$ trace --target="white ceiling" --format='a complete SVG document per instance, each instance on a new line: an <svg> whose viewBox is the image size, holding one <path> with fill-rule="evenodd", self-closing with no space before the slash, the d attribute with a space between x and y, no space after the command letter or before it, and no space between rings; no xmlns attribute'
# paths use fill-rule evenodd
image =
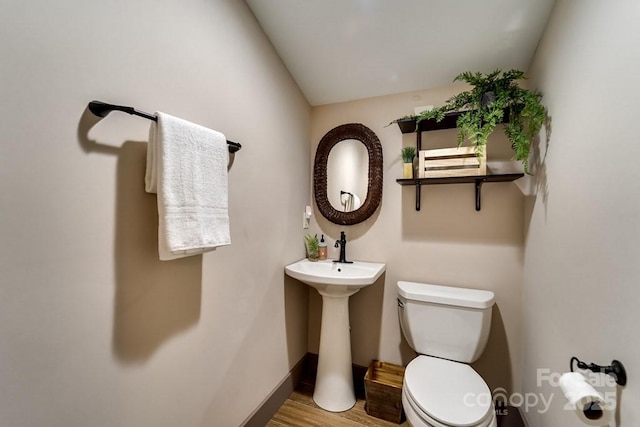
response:
<svg viewBox="0 0 640 427"><path fill-rule="evenodd" d="M308 100L313 106L383 95L426 89L449 84L456 75L466 70L488 72L498 68L527 70L555 0L245 0Z"/></svg>

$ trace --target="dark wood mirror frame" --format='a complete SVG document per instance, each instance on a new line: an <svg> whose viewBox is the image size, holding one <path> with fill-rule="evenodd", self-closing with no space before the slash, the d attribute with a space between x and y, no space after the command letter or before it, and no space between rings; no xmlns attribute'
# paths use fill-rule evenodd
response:
<svg viewBox="0 0 640 427"><path fill-rule="evenodd" d="M316 204L322 215L331 222L342 225L353 225L365 221L378 209L382 197L383 177L383 156L381 143L375 133L367 127L358 123L351 123L339 126L329 131L321 140L316 150L314 165L314 191ZM358 140L364 144L368 154L368 182L367 195L365 201L357 210L349 212L342 212L335 209L328 200L327 189L327 163L331 149L339 142L351 139Z"/></svg>

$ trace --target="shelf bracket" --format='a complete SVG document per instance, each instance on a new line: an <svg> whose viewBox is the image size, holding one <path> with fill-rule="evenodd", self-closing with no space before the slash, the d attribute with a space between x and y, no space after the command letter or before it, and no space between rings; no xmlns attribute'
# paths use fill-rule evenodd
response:
<svg viewBox="0 0 640 427"><path fill-rule="evenodd" d="M421 205L421 181L416 181L416 211L420 211ZM416 154L419 154L420 150L422 150L422 133L416 124Z"/></svg>
<svg viewBox="0 0 640 427"><path fill-rule="evenodd" d="M475 210L480 212L481 208L481 189L483 181L479 179L475 181Z"/></svg>

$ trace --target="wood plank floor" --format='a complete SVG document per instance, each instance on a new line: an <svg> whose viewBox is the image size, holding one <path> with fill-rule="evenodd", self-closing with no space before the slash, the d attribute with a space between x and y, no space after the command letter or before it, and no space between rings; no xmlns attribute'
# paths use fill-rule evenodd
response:
<svg viewBox="0 0 640 427"><path fill-rule="evenodd" d="M359 427L363 426L370 427L408 427L409 425L406 421L402 424L397 424L369 416L364 409L365 400L358 399L354 408L344 412L336 413L329 412L320 408L314 403L310 393L303 390L296 390L289 397L270 421L266 427L325 427L329 426L334 427Z"/></svg>
<svg viewBox="0 0 640 427"><path fill-rule="evenodd" d="M266 425L268 427L396 427L410 427L406 420L401 425L370 416L364 411L365 399L365 390L364 379L366 368L354 366L354 387L357 400L356 405L348 411L337 413L328 412L318 407L312 399L315 383L315 375L317 371L317 355L308 353L306 358L301 377L294 392L288 398L278 411ZM508 406L498 408L497 427L526 427L517 408Z"/></svg>

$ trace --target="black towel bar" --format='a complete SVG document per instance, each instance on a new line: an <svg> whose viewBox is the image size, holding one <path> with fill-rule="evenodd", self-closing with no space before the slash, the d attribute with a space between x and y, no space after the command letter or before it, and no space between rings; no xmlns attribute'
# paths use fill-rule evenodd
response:
<svg viewBox="0 0 640 427"><path fill-rule="evenodd" d="M157 122L157 116L141 111L137 110L133 107L110 104L93 100L88 105L88 109L95 115L99 117L104 117L112 111L121 111L133 115L139 116ZM241 144L233 141L227 140L229 153L235 153L241 149Z"/></svg>

